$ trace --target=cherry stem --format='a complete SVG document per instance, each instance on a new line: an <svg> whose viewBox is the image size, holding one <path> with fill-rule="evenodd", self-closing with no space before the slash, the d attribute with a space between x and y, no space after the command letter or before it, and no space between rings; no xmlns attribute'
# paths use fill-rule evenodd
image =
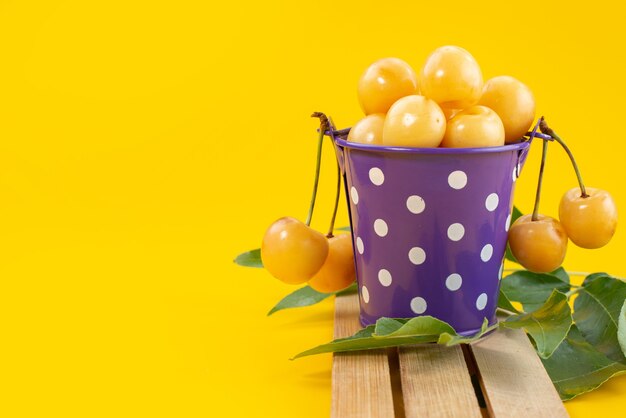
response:
<svg viewBox="0 0 626 418"><path fill-rule="evenodd" d="M311 225L312 218L315 205L319 181L321 164L322 150L323 143L325 132L329 127L329 123L327 117L323 113L319 112L314 112L310 117L315 117L320 119L320 125L317 149L316 165L314 182L311 200L306 222L307 227Z"/></svg>
<svg viewBox="0 0 626 418"><path fill-rule="evenodd" d="M535 200L534 207L531 220L536 221L538 220L541 191L544 171L547 154L548 144L548 140L543 140L542 156L539 174ZM543 119L541 117L541 122Z"/></svg>
<svg viewBox="0 0 626 418"><path fill-rule="evenodd" d="M341 170L339 165L337 162L337 180L334 207L330 224L327 235L327 238L332 238L333 236L334 226L336 218L340 196L341 190Z"/></svg>
<svg viewBox="0 0 626 418"><path fill-rule="evenodd" d="M540 128L541 132L550 136L564 148L570 159L576 174L581 192L581 197L584 198L590 197L586 192L581 173L573 155L571 151L564 141L552 130L542 118L540 124Z"/></svg>

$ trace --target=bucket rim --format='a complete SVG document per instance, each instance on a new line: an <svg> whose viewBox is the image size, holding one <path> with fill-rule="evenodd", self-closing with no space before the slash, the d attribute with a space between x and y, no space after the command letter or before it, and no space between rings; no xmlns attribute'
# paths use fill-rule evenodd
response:
<svg viewBox="0 0 626 418"><path fill-rule="evenodd" d="M443 148L439 147L429 148L419 148L375 145L373 144L365 144L347 141L338 137L334 137L334 142L341 147L371 152L395 153L404 154L428 154L451 155L483 154L504 152L519 151L525 150L530 146L531 140L520 140L517 142L501 146L489 147L455 148Z"/></svg>

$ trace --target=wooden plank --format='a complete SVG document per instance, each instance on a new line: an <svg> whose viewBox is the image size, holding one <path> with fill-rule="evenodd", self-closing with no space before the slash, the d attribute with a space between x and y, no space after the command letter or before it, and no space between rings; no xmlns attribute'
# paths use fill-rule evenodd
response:
<svg viewBox="0 0 626 418"><path fill-rule="evenodd" d="M405 414L406 418L427 417L439 418L452 417L481 418L481 412L464 358L463 351L460 346L448 347L433 344L399 348L399 358Z"/></svg>
<svg viewBox="0 0 626 418"><path fill-rule="evenodd" d="M369 350L356 353L335 353L333 357L331 418L394 418L394 408L388 359L385 350ZM336 296L335 309L335 338L342 338L352 335L361 328L359 321L359 307L357 295Z"/></svg>
<svg viewBox="0 0 626 418"><path fill-rule="evenodd" d="M489 413L493 417L568 417L567 412L539 358L525 333L521 330L501 329L489 336L471 345L471 351L479 371L479 377Z"/></svg>

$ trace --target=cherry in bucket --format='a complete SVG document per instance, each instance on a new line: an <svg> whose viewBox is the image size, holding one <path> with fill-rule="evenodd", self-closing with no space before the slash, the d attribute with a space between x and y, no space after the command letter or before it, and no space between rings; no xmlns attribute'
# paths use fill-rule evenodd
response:
<svg viewBox="0 0 626 418"><path fill-rule="evenodd" d="M505 130L505 141L508 143L516 141L520 139L525 135L535 119L535 102L534 97L530 89L524 84L515 78L508 76L499 76L491 79L485 83L479 104L489 107L497 113L501 119Z"/></svg>
<svg viewBox="0 0 626 418"><path fill-rule="evenodd" d="M347 139L348 141L366 144L371 144L382 145L383 128L385 119L385 114L378 113L369 115L358 121L350 130Z"/></svg>
<svg viewBox="0 0 626 418"><path fill-rule="evenodd" d="M403 97L417 93L417 77L411 66L401 59L392 57L381 59L375 62L368 67L361 77L358 83L358 98L363 112L367 115L375 113L386 113L394 102Z"/></svg>
<svg viewBox="0 0 626 418"><path fill-rule="evenodd" d="M484 106L474 105L455 114L447 123L446 131L441 146L450 148L471 147L483 147L500 146L504 145L505 131L502 122L497 114L492 110Z"/></svg>
<svg viewBox="0 0 626 418"><path fill-rule="evenodd" d="M437 102L441 107L449 109L464 109L478 102L483 90L483 79L481 69L472 55L464 49L457 46L444 46L437 49L428 57L420 75L419 83L421 94Z"/></svg>
<svg viewBox="0 0 626 418"><path fill-rule="evenodd" d="M411 95L400 99L390 108L385 120L383 131L383 144L389 146L418 147L438 147L443 139L446 127L446 118L440 107L432 100L420 95Z"/></svg>

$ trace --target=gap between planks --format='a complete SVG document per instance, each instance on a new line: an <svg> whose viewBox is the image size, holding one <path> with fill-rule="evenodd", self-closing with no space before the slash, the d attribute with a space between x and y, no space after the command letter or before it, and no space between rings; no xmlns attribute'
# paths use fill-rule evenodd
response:
<svg viewBox="0 0 626 418"><path fill-rule="evenodd" d="M430 344L402 347L398 349L381 349L356 352L337 353L333 354L331 418L365 418L466 417L471 418L490 417L499 418L525 415L532 417L568 417L567 412L526 335L520 330L500 330L470 346L446 347ZM358 295L337 296L335 304L335 339L350 336L360 329Z"/></svg>

